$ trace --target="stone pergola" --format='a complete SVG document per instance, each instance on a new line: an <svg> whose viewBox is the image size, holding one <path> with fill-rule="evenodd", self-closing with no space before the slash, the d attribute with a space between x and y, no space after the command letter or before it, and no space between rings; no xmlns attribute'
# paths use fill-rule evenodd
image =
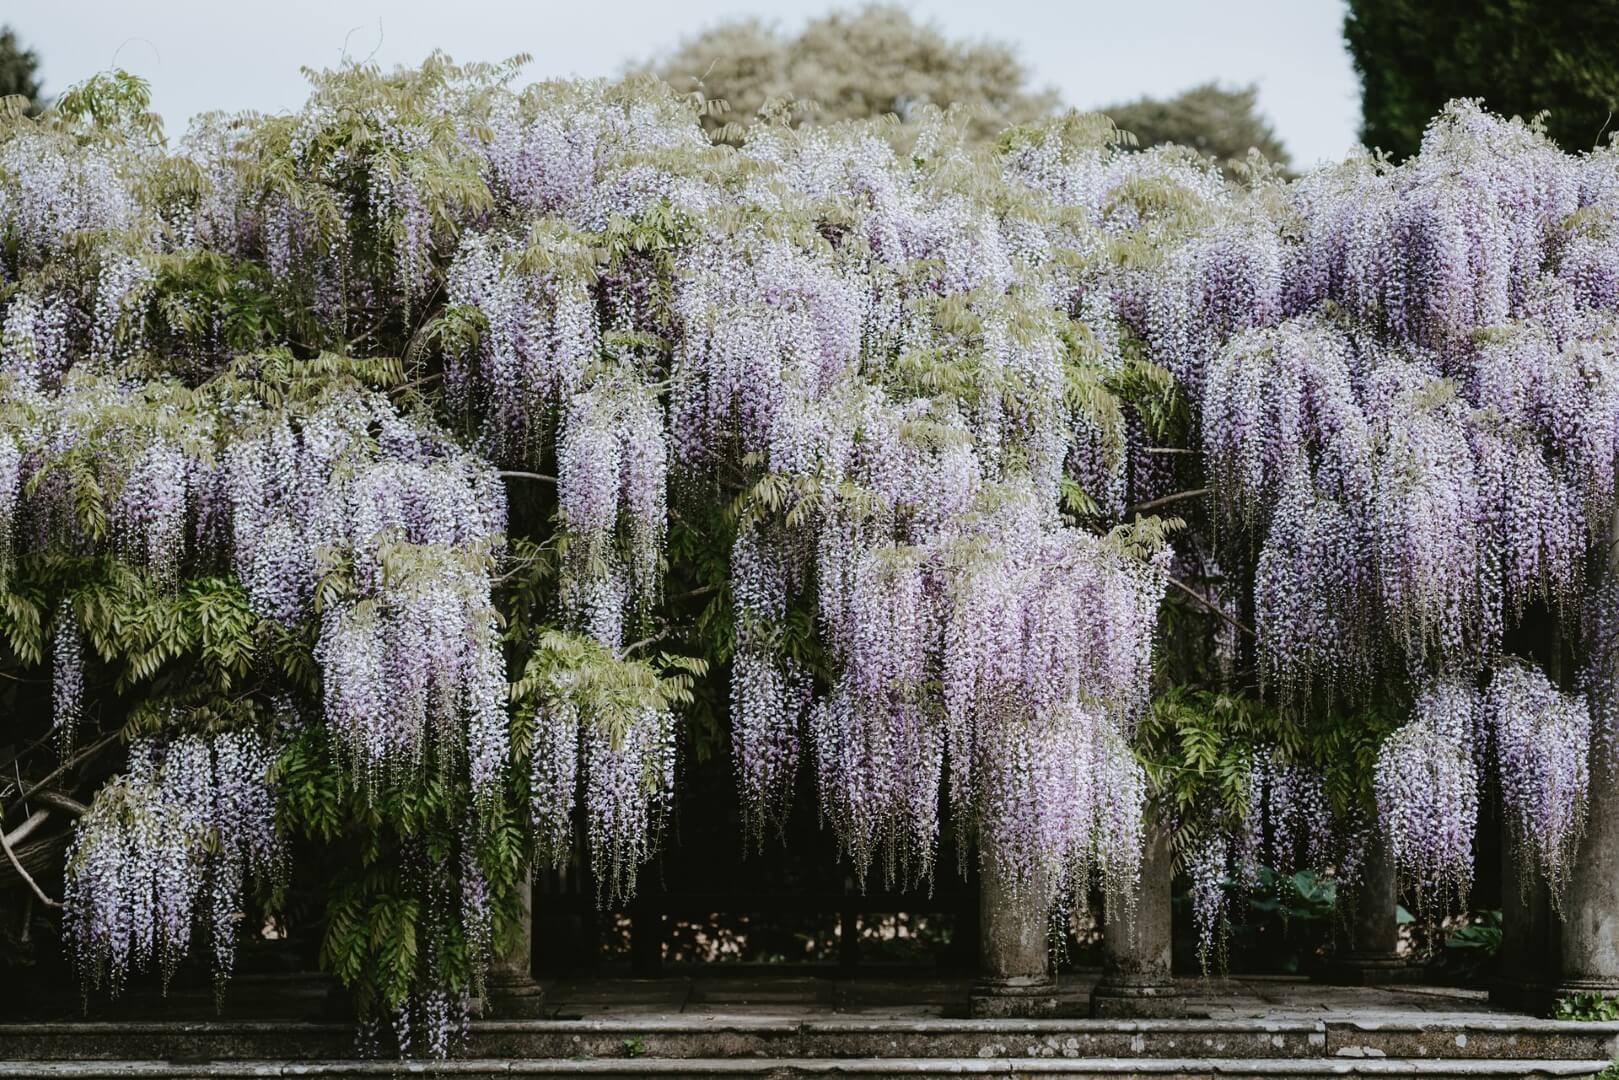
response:
<svg viewBox="0 0 1619 1080"><path fill-rule="evenodd" d="M1500 980L1490 996L1500 1006L1544 1014L1558 997L1575 992L1619 996L1619 787L1611 774L1593 783L1589 819L1561 913L1554 911L1543 887L1520 891L1511 844L1503 844L1505 924ZM1099 1018L1182 1016L1186 1005L1170 970L1172 857L1167 833L1155 829L1146 850L1134 909L1104 920L1104 970L1090 997L1090 1014ZM1049 961L1047 914L990 871L981 876L979 967L970 998L971 1015L986 1018L1054 1016L1074 1008L1059 995ZM1348 940L1327 978L1343 985L1374 985L1408 979L1411 969L1397 951L1397 890L1394 866L1381 845L1372 851L1353 904ZM542 996L531 972L533 922L529 932L499 959L489 985L493 1014L516 1018L540 1015Z"/></svg>

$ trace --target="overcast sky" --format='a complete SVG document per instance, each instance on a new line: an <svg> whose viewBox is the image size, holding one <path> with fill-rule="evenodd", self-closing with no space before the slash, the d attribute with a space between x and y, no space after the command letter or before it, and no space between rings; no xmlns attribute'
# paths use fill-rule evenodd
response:
<svg viewBox="0 0 1619 1080"><path fill-rule="evenodd" d="M617 74L626 63L666 49L681 37L726 17L754 13L792 28L835 3L769 0L319 0L6 0L0 14L41 57L47 93L55 93L99 70L120 66L150 79L156 109L174 134L192 114L212 108L272 111L296 108L306 94L300 66L330 66L346 55L390 66L416 63L436 47L461 60L498 60L518 51L533 54L532 76ZM1341 0L914 0L904 6L956 37L995 37L1015 45L1041 85L1055 85L1071 106L1095 107L1144 95L1165 96L1209 79L1260 85L1260 103L1299 165L1341 156L1355 141L1359 91L1341 39Z"/></svg>

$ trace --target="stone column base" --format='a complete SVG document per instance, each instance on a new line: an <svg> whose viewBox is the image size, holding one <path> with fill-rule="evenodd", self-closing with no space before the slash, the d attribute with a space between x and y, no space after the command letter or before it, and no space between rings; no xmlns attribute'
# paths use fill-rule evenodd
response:
<svg viewBox="0 0 1619 1080"><path fill-rule="evenodd" d="M1362 986L1386 985L1418 981L1421 969L1408 963L1401 957L1382 954L1360 955L1351 953L1329 963L1315 981L1331 985Z"/></svg>
<svg viewBox="0 0 1619 1080"><path fill-rule="evenodd" d="M1554 988L1549 988L1541 1004L1541 1008L1536 1010L1549 1014L1555 1012L1559 999L1578 994L1593 994L1612 999L1619 999L1619 978L1587 977L1575 977L1562 979Z"/></svg>
<svg viewBox="0 0 1619 1080"><path fill-rule="evenodd" d="M1027 976L996 979L980 979L973 984L969 998L969 1016L973 1018L1046 1018L1060 1016L1060 1003L1055 982L1049 976Z"/></svg>
<svg viewBox="0 0 1619 1080"><path fill-rule="evenodd" d="M543 1019L546 1015L543 987L526 976L493 974L489 977L478 1014L485 1019Z"/></svg>
<svg viewBox="0 0 1619 1080"><path fill-rule="evenodd" d="M1186 1015L1186 1001L1184 995L1172 981L1153 978L1129 979L1105 976L1091 992L1091 1017L1099 1019L1127 1019L1180 1018Z"/></svg>

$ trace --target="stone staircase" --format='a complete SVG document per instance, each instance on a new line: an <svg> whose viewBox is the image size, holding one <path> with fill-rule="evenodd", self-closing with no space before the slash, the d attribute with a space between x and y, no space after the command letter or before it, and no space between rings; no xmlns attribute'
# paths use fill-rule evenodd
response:
<svg viewBox="0 0 1619 1080"><path fill-rule="evenodd" d="M657 1078L742 1077L856 1077L869 1078L1018 1077L1089 1078L1145 1076L1167 1080L1330 1077L1589 1077L1619 1056L1619 1024L1550 1021L1491 1011L1480 996L1447 990L1322 988L1296 980L1188 984L1188 1002L1197 1017L1177 1020L967 1019L958 1016L966 986L952 983L666 979L606 980L548 986L551 1019L474 1021L466 1044L447 1062L358 1060L352 1024L341 1020L196 1020L169 1018L0 1023L0 1078L392 1077L396 1076ZM1084 986L1070 988L1072 1012L1083 1012Z"/></svg>
<svg viewBox="0 0 1619 1080"><path fill-rule="evenodd" d="M419 1074L471 1078L517 1076L621 1078L680 1077L1052 1077L1271 1078L1338 1076L1429 1077L1577 1077L1594 1075L1619 1053L1619 1026L1511 1018L1328 1020L963 1020L936 1018L819 1018L807 1020L685 1015L654 1018L475 1022L461 1055L445 1063L353 1060L353 1028L346 1023L145 1021L0 1024L0 1078L200 1077L387 1077Z"/></svg>

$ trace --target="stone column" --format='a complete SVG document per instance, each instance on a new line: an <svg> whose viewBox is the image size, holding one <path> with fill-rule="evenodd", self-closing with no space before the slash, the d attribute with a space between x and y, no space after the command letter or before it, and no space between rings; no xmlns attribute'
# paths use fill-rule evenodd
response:
<svg viewBox="0 0 1619 1080"><path fill-rule="evenodd" d="M1619 785L1619 770L1607 761L1607 749L1599 748L1593 753L1587 823L1564 899L1560 932L1561 975L1556 994L1593 993L1619 998Z"/></svg>
<svg viewBox="0 0 1619 1080"><path fill-rule="evenodd" d="M1149 825L1141 870L1140 887L1133 910L1105 910L1103 932L1104 971L1091 996L1091 1012L1095 1018L1136 1018L1177 1017L1185 1014L1185 1000L1172 979L1172 907L1173 858L1168 831Z"/></svg>
<svg viewBox="0 0 1619 1080"><path fill-rule="evenodd" d="M1532 1012L1543 1012L1552 997L1557 975L1558 930L1549 892L1536 867L1519 865L1511 830L1503 824L1501 842L1502 941L1497 960L1497 976L1489 991L1491 1003L1503 1008Z"/></svg>
<svg viewBox="0 0 1619 1080"><path fill-rule="evenodd" d="M521 911L519 921L521 932L508 949L503 950L493 958L486 985L487 999L484 1015L502 1019L531 1019L544 1017L544 992L532 977L533 922L532 878L526 873L517 887Z"/></svg>
<svg viewBox="0 0 1619 1080"><path fill-rule="evenodd" d="M1402 981L1412 970L1398 954L1398 927L1397 914L1398 892L1396 867L1384 837L1379 833L1369 846L1354 897L1346 947L1327 968L1326 981L1342 985L1373 985Z"/></svg>
<svg viewBox="0 0 1619 1080"><path fill-rule="evenodd" d="M1557 994L1590 993L1619 997L1619 786L1619 763L1607 732L1598 732L1591 755L1586 828L1579 846L1562 908L1559 950L1562 967ZM1619 574L1619 507L1611 514L1606 574L1611 583ZM1619 674L1610 655L1590 658L1609 665L1601 674L1600 694L1619 695ZM1613 611L1597 613L1597 624L1611 634ZM1613 705L1614 699L1611 695L1603 705Z"/></svg>
<svg viewBox="0 0 1619 1080"><path fill-rule="evenodd" d="M970 994L969 1011L973 1017L1035 1017L1056 1015L1058 1005L1049 964L1048 913L1043 889L1028 886L1016 891L999 870L990 852L984 852L980 863L979 972Z"/></svg>

